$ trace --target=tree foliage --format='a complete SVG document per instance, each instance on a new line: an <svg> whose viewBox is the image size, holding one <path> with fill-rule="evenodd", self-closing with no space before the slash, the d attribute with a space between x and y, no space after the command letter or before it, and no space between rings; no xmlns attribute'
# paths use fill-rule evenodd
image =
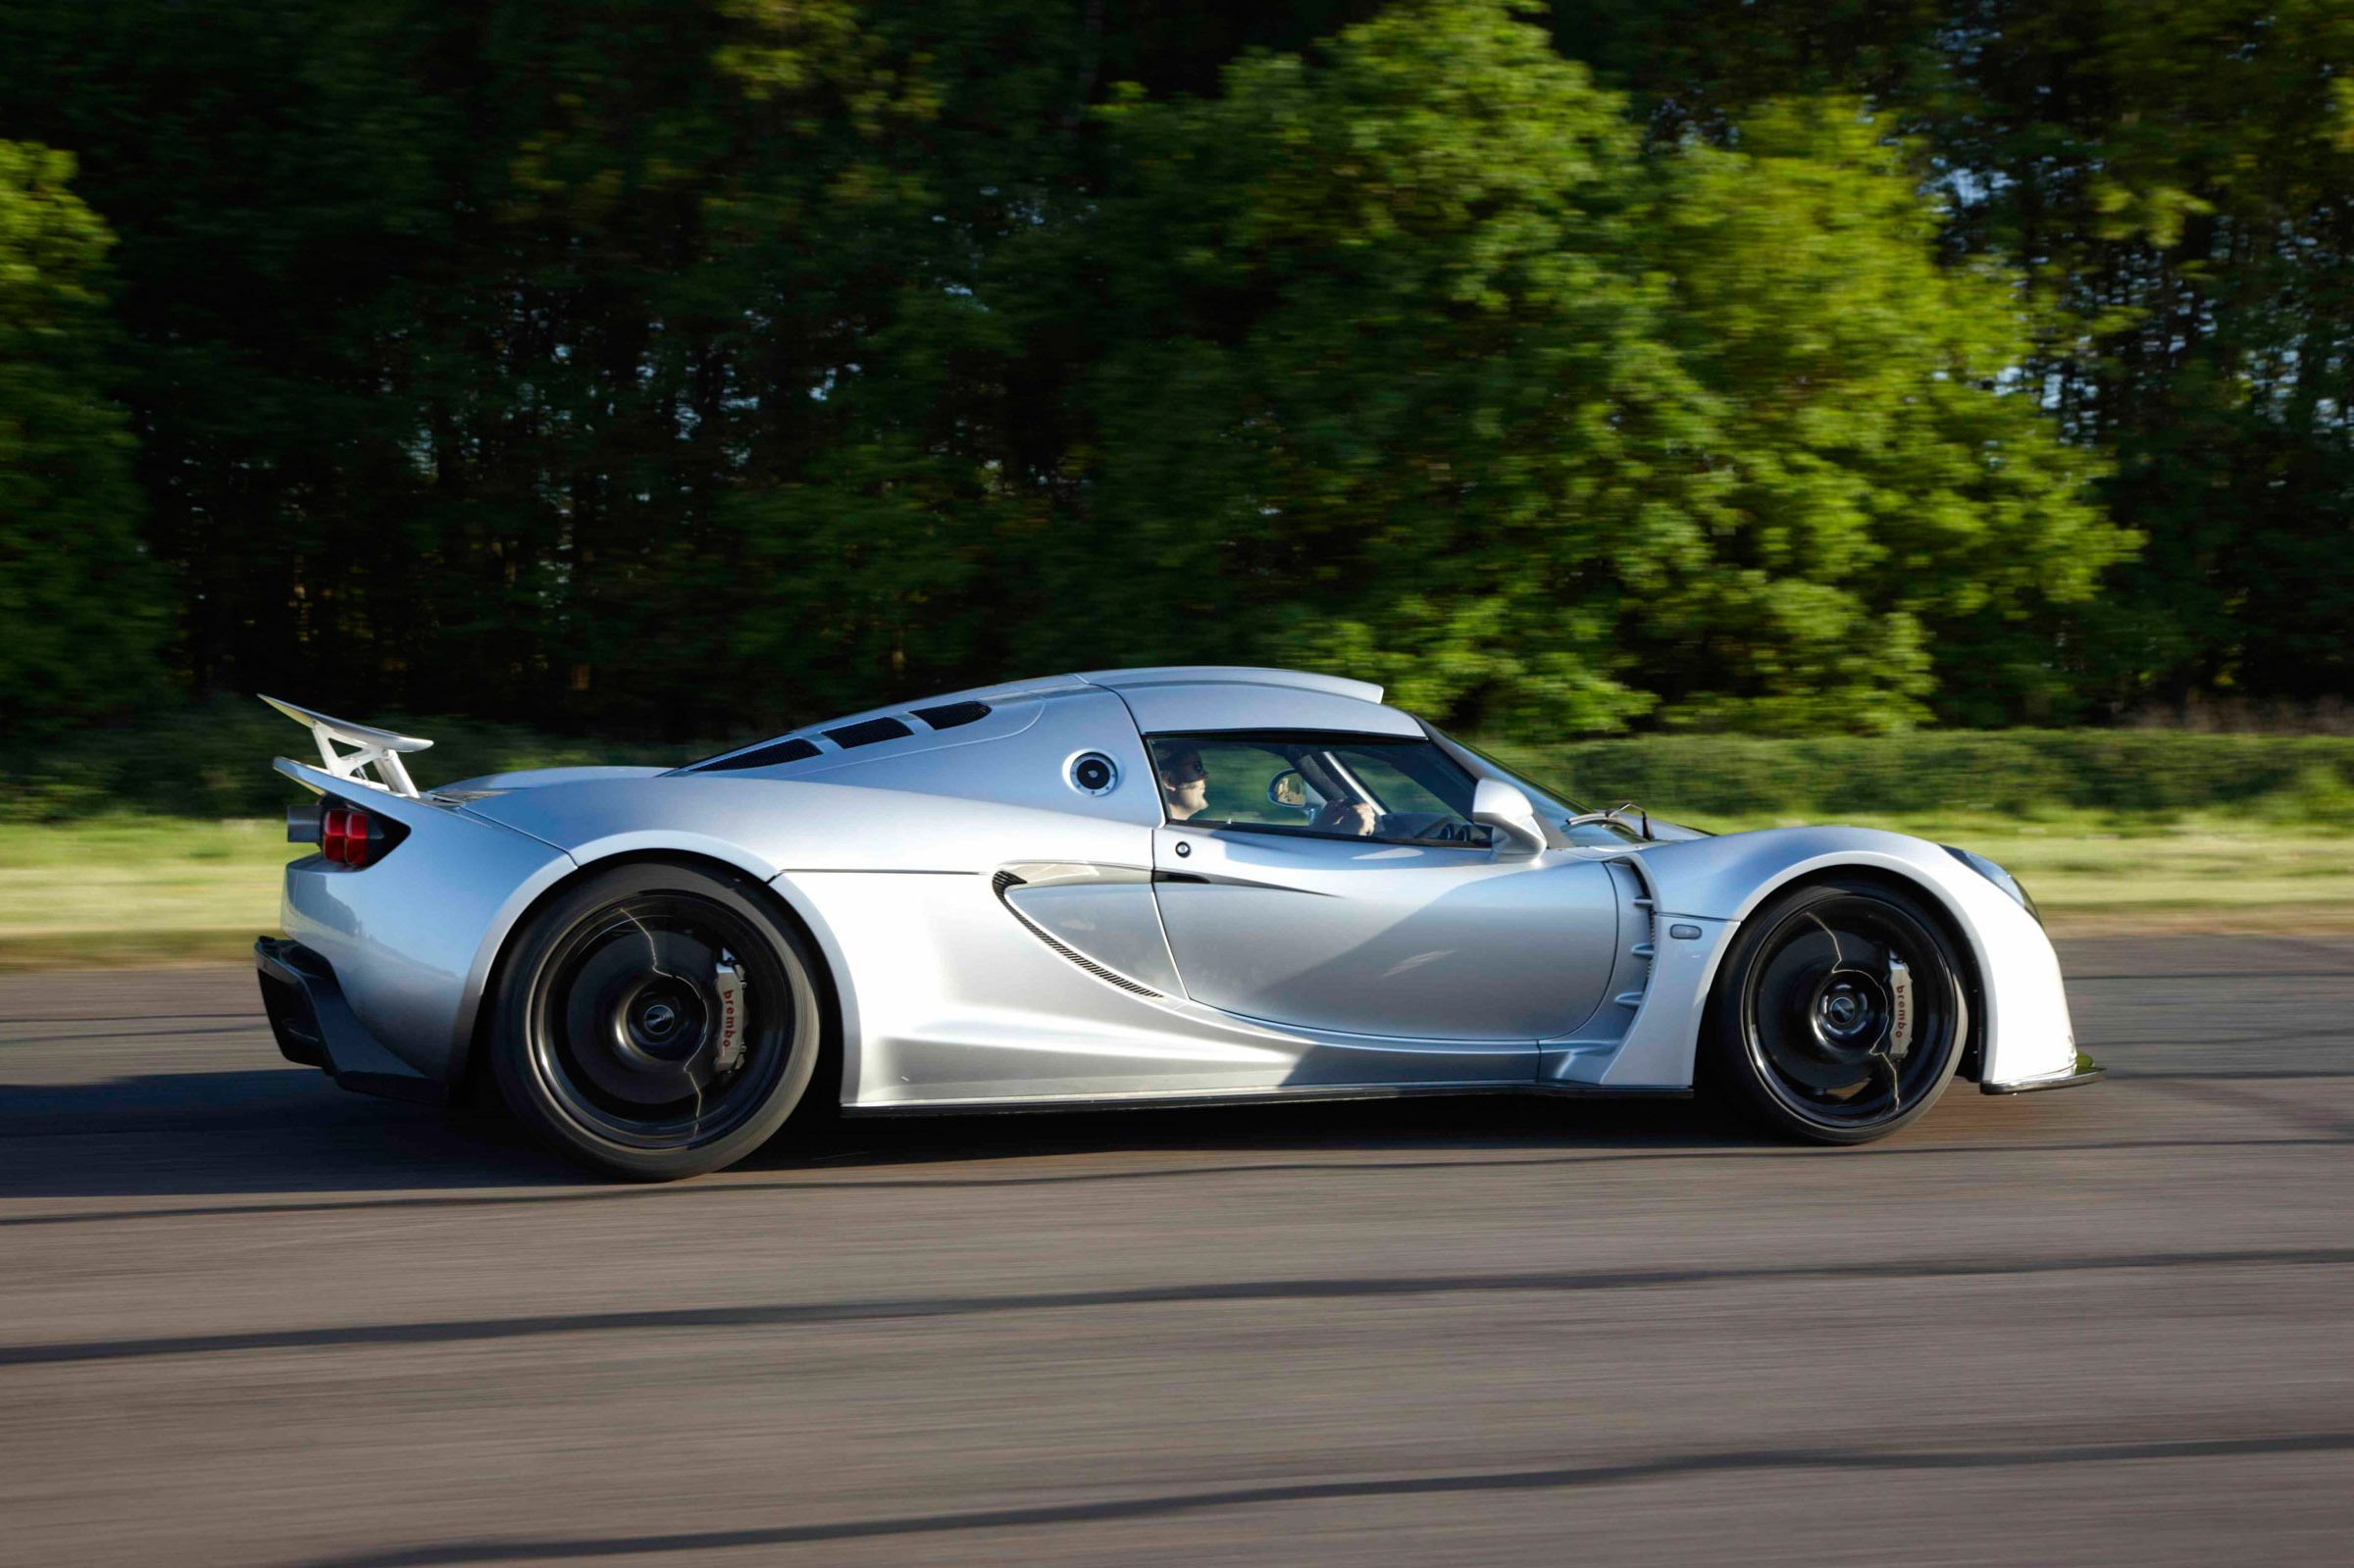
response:
<svg viewBox="0 0 2354 1568"><path fill-rule="evenodd" d="M2354 579L2346 425L2347 24L2334 4L1804 0L1564 0L1550 22L1497 0L1101 6L1087 0L482 0L122 1L103 10L31 0L0 16L0 131L75 150L80 194L119 230L116 302L148 544L181 587L168 657L194 691L292 685L322 701L677 736L734 732L1029 670L1162 660L1269 660L1371 676L1433 714L1536 732L1650 726L1861 729L2080 714L2188 690L2344 691Z"/></svg>
<svg viewBox="0 0 2354 1568"><path fill-rule="evenodd" d="M1555 30L1562 45L1630 86L1655 136L1729 139L1754 105L1795 93L1857 92L1915 139L1917 176L1950 206L1945 252L1998 263L2032 289L2043 329L2018 374L2051 406L2070 441L2115 452L2101 501L2147 545L2111 575L2101 598L2058 627L2060 657L2014 647L1947 683L1949 711L1982 721L2028 711L2087 711L2201 692L2301 699L2345 694L2354 675L2354 11L2338 0L1805 0L1766 8L1729 0L1579 0L1560 6ZM2036 657L2067 690L2018 683Z"/></svg>
<svg viewBox="0 0 2354 1568"><path fill-rule="evenodd" d="M2031 346L2029 313L2015 282L1989 267L1937 265L1938 219L1907 178L1902 149L1851 102L1812 99L1766 102L1742 123L1733 148L1679 145L1644 223L1651 265L1674 280L1671 333L1718 414L1708 493L1691 508L1719 546L1715 563L1682 593L1655 605L1647 663L1656 669L1697 656L1677 710L1694 723L1727 717L1727 694L1708 685L1710 670L1746 671L1753 714L1778 728L1854 729L1894 693L1919 703L1981 682L1989 655L2003 660L2002 688L2015 701L2059 679L2047 634L2053 606L2082 602L2132 542L2093 506L2087 484L2101 467L2083 448L2068 446L2018 379Z"/></svg>
<svg viewBox="0 0 2354 1568"><path fill-rule="evenodd" d="M1252 656L1358 669L1422 708L1528 728L1607 729L1656 709L1694 724L1888 728L1922 716L1935 637L2084 595L2124 543L2083 495L2093 463L2061 445L2030 400L1996 388L2026 348L2023 310L2002 279L1934 265L1935 217L1852 107L1768 109L1738 152L1693 146L1646 163L1617 99L1497 6L1445 1L1398 8L1307 56L1260 56L1234 66L1216 99L1121 102L1108 113L1117 177L1082 220L1009 251L980 299L1081 348L1086 372L1068 381L1064 504L1050 507L1042 579L1101 658ZM1049 630L1040 655L1082 652Z"/></svg>
<svg viewBox="0 0 2354 1568"><path fill-rule="evenodd" d="M75 168L71 155L33 144L0 141L0 725L15 727L103 715L144 698L162 675L154 654L163 628L156 585L138 542L139 496L130 473L133 444L124 412L106 399L108 326L102 311L107 228L68 188Z"/></svg>

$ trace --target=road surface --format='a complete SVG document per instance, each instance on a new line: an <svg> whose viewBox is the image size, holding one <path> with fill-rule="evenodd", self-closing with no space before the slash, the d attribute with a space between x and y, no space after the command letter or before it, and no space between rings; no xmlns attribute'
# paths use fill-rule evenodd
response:
<svg viewBox="0 0 2354 1568"><path fill-rule="evenodd" d="M0 1561L50 1563L1080 1563L1966 1562L2345 1562L2354 1525L2354 941L2165 937L2066 943L2079 1038L2115 1075L2093 1088L1999 1100L1957 1089L1907 1135L1864 1151L1805 1150L1726 1138L1687 1107L1496 1100L841 1124L717 1177L656 1189L588 1186L500 1123L353 1097L277 1057L241 970L0 977Z"/></svg>

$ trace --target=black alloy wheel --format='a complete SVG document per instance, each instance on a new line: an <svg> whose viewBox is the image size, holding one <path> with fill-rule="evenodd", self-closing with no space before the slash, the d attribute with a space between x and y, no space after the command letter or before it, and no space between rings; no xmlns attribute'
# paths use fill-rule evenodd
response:
<svg viewBox="0 0 2354 1568"><path fill-rule="evenodd" d="M1860 881L1806 886L1768 902L1737 933L1717 980L1705 1043L1710 1082L1765 1125L1784 1135L1828 1143L1858 1143L1885 1136L1924 1114L1955 1075L1969 1036L1970 1018L1959 958L1943 925L1919 896L1895 886Z"/></svg>
<svg viewBox="0 0 2354 1568"><path fill-rule="evenodd" d="M814 961L800 937L772 917L752 884L676 865L636 863L590 877L552 903L534 921L502 974L493 1070L505 1100L525 1122L566 1154L606 1174L640 1180L671 1180L719 1168L749 1153L784 1125L810 1081L821 1042Z"/></svg>

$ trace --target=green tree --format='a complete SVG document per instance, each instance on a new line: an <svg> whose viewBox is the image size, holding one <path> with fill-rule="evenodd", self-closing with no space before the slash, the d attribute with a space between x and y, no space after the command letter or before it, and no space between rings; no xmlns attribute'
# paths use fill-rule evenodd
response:
<svg viewBox="0 0 2354 1568"><path fill-rule="evenodd" d="M0 96L9 120L81 150L85 190L124 227L122 315L133 344L126 391L141 421L151 538L186 581L176 657L196 690L297 684L360 709L399 703L641 730L701 729L724 704L707 691L724 607L695 600L718 501L742 475L791 468L836 438L809 390L854 352L871 304L900 283L859 265L916 223L877 138L923 118L922 92L841 4L713 0L684 7L612 0L468 7L417 0L185 7L132 0L113 9L21 6L0 19Z"/></svg>
<svg viewBox="0 0 2354 1568"><path fill-rule="evenodd" d="M931 525L933 510L988 491L968 419L996 390L969 382L955 335L926 343L998 244L1085 198L1102 143L1087 108L1123 75L1173 87L1203 82L1244 43L1301 43L1352 8L1168 1L1111 10L1052 0L724 0L452 4L445 0L228 0L196 9L155 0L94 8L35 0L0 10L0 129L78 149L85 192L121 228L119 311L130 343L124 393L139 424L151 543L183 583L173 661L197 691L283 684L364 710L394 705L683 735L784 721L922 683L999 673L991 608L1008 575L984 536ZM924 521L901 550L889 530L914 495Z"/></svg>
<svg viewBox="0 0 2354 1568"><path fill-rule="evenodd" d="M1982 264L1939 265L1940 215L1917 192L1902 149L1852 101L1810 99L1765 104L1740 123L1729 150L1691 139L1661 160L1661 178L1638 227L1646 265L1674 281L1664 328L1715 413L1702 460L1712 481L1690 493L1713 551L1711 569L1650 601L1631 638L1680 720L1786 730L1871 728L1927 717L1931 695L1995 690L2015 703L2045 698L2066 683L2045 633L2056 606L2082 603L2134 540L2106 520L2090 490L2103 466L2062 432L2020 382L2035 348L2032 314L2016 279Z"/></svg>
<svg viewBox="0 0 2354 1568"><path fill-rule="evenodd" d="M135 444L125 412L106 399L108 328L104 315L104 255L112 239L103 223L67 188L76 169L71 155L37 145L0 140L0 729L26 733L120 711L154 696L161 672L154 656L161 630L156 577L137 540L139 497L130 473Z"/></svg>
<svg viewBox="0 0 2354 1568"><path fill-rule="evenodd" d="M980 295L994 334L1011 345L1001 384L1061 388L1062 454L1029 487L1045 504L1028 613L1013 616L1024 664L1249 656L1371 675L1423 710L1521 728L1609 730L1660 706L1686 723L1889 729L1922 718L1937 636L2083 593L2124 543L2082 497L2092 465L2060 445L2030 400L2000 385L2026 350L2024 312L2001 281L1935 266L1936 216L1851 108L1788 108L1761 117L1738 152L1693 145L1647 164L1618 102L1500 4L1440 0L1397 7L1305 57L1259 55L1233 67L1216 100L1130 98L1110 111L1114 179L1100 203L1005 252ZM1042 351L1079 366L1041 372Z"/></svg>
<svg viewBox="0 0 2354 1568"><path fill-rule="evenodd" d="M2116 520L2146 536L2146 548L2114 568L2101 598L2046 623L2039 654L2013 638L1995 658L1946 666L1946 713L1977 722L2072 710L2039 677L2015 689L2010 671L2065 671L2084 712L2212 692L2310 698L2349 690L2354 665L2354 9L2330 0L1799 0L1766 8L1739 0L1561 0L1555 29L1562 48L1630 89L1655 137L1727 139L1755 105L1795 93L1857 92L1918 152L1913 174L1951 207L1945 253L2000 262L2035 294L2042 336L2021 370L2073 442L2116 454L2100 496Z"/></svg>
<svg viewBox="0 0 2354 1568"><path fill-rule="evenodd" d="M1623 98L1498 1L1074 4L1074 0L493 0L124 1L107 9L35 0L0 11L0 131L77 150L80 191L124 235L113 261L148 541L180 584L173 667L196 690L297 683L319 700L684 736L764 727L1022 670L1167 659L1265 659L1361 671L1434 712L1552 731L1649 723L1885 728L1936 713L1995 720L2287 662L2329 682L2345 467L2338 165L2319 0L2202 83L2197 29L2086 1L1566 4L1552 33L1631 88ZM2126 541L2084 502L2089 480L2152 535L2120 603L2081 597Z"/></svg>

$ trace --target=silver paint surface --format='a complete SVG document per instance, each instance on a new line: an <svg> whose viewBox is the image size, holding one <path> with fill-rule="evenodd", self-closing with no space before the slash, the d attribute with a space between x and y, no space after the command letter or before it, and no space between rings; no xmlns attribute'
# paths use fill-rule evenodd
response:
<svg viewBox="0 0 2354 1568"><path fill-rule="evenodd" d="M1611 970L1617 924L1616 896L1603 865L1584 856L1503 857L1485 848L1428 846L1222 830L1200 832L1176 823L1155 834L1155 864L1202 880L1161 881L1153 887L1187 995L1221 1010L1286 1025L1406 1038L1523 1040L1568 1032L1594 1012ZM1183 861L1174 852L1180 842L1193 850Z"/></svg>
<svg viewBox="0 0 2354 1568"><path fill-rule="evenodd" d="M376 863L356 870L332 864L316 853L291 862L284 875L281 916L282 933L329 960L350 1006L387 1049L423 1076L447 1081L459 1072L492 956L487 933L506 931L529 903L574 867L568 855L545 842L434 802L361 790L304 764L286 764L281 768L308 787L333 790L409 828L407 839Z"/></svg>
<svg viewBox="0 0 2354 1568"><path fill-rule="evenodd" d="M434 1077L461 1071L493 965L535 901L569 877L622 857L691 857L761 883L806 927L840 997L845 1102L872 1109L1448 1087L1672 1090L1690 1086L1695 1044L1716 965L1743 917L1797 877L1871 871L1909 880L1949 916L1984 981L1985 1074L2005 1082L2063 1072L2075 1053L2056 959L2040 929L2015 902L1934 844L1866 829L1813 828L1601 847L1550 846L1534 854L1166 827L1142 733L1283 729L1420 737L1421 727L1364 683L1262 670L1182 668L1051 677L931 698L989 702L981 721L935 732L896 707L810 728L819 754L791 764L715 773L584 767L493 776L412 799L361 796L411 831L394 852L357 873L299 861L286 874L285 932L332 962L354 1008L405 1062ZM902 717L909 735L845 749L821 733L868 717ZM1099 796L1073 786L1069 763L1092 750L1115 760L1119 783ZM309 787L352 794L352 785L303 764L280 765ZM1066 867L999 892L1000 872ZM1701 936L1659 940L1664 916ZM1140 880L1152 868L1190 880Z"/></svg>

